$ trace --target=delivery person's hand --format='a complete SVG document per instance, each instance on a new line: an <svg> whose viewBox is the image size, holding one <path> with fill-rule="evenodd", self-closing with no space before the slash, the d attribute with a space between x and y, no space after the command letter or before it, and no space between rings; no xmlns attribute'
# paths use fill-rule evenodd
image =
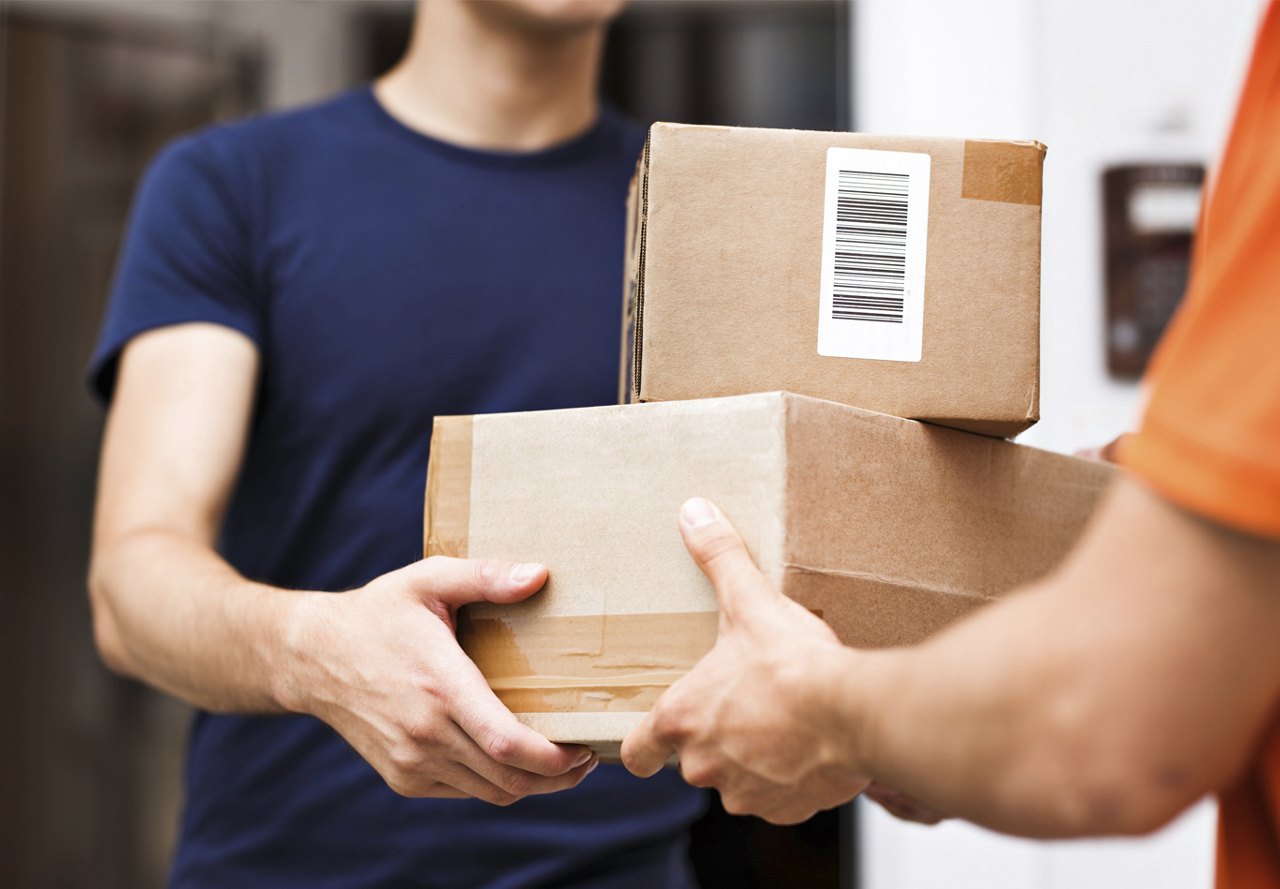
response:
<svg viewBox="0 0 1280 889"><path fill-rule="evenodd" d="M529 596L543 586L548 572L540 565L433 557L379 577L361 588L343 594L304 594L291 627L289 649L296 653L290 709L313 714L331 725L376 769L394 791L409 797L474 797L503 806L527 795L558 791L578 784L597 764L587 748L555 745L521 723L501 704L455 639L456 608L469 602L513 603Z"/></svg>
<svg viewBox="0 0 1280 889"><path fill-rule="evenodd" d="M679 754L682 775L692 785L718 788L727 812L756 814L776 823L795 823L854 798L868 783L850 765L849 751L832 729L825 691L807 669L843 649L832 630L820 619L774 590L755 566L738 533L715 506L698 498L685 503L679 525L689 551L715 587L720 607L718 638L712 651L664 694L622 745L622 760L629 770L642 777L655 774L674 753Z"/></svg>

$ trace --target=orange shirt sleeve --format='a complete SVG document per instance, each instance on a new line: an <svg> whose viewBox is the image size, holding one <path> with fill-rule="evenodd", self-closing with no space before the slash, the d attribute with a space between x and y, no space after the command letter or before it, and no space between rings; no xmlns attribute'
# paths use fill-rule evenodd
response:
<svg viewBox="0 0 1280 889"><path fill-rule="evenodd" d="M1163 496L1201 515L1237 529L1280 540L1280 5L1272 2L1266 12L1233 129L1202 218L1188 292L1156 354L1149 377L1151 396L1138 433L1125 439L1119 461Z"/></svg>

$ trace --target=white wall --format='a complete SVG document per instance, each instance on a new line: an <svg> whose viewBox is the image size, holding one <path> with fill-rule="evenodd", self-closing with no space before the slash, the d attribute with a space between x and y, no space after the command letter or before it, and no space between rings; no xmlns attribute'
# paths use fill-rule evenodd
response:
<svg viewBox="0 0 1280 889"><path fill-rule="evenodd" d="M1115 161L1183 158L1211 161L1225 136L1262 0L908 0L856 0L854 22L854 120L857 130L979 137L1035 138L1050 146L1045 171L1042 267L1042 421L1019 440L1064 452L1106 441L1133 425L1141 408L1138 386L1109 380L1105 369L1102 282L1100 173L1104 166ZM862 889L1077 889L1206 889L1211 885L1214 811L1206 802L1158 835L1142 840L1039 844L999 837L968 825L950 824L931 829L902 825L869 804L862 807Z"/></svg>
<svg viewBox="0 0 1280 889"><path fill-rule="evenodd" d="M1182 0L1135 2L1098 0L855 0L853 86L855 127L866 131L1038 139L1049 146L1045 175L1042 305L1042 422L1022 439L1046 447L1068 449L1107 441L1136 418L1137 395L1135 387L1106 378L1102 318L1100 171L1110 161L1175 157L1212 159L1225 134L1262 0Z"/></svg>

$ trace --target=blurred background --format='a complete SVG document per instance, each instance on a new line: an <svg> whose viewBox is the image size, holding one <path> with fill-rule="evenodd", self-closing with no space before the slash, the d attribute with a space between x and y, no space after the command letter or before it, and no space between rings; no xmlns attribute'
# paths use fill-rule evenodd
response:
<svg viewBox="0 0 1280 889"><path fill-rule="evenodd" d="M372 78L393 64L405 45L413 6L402 0L152 0L0 1L0 887L148 887L161 885L181 799L180 773L186 709L105 672L93 653L84 580L101 413L81 381L135 185L149 158L173 136L220 119L305 103ZM1020 440L1064 452L1108 440L1133 424L1142 397L1135 379L1182 291L1200 185L1223 140L1263 0L1109 2L1102 0L636 0L611 32L602 88L612 101L637 119L1041 140L1050 146L1045 173L1042 321L1042 421ZM1134 887L1202 888L1211 885L1213 810L1207 802L1158 835L1138 841L1027 844L954 823L931 829L902 825L867 805L785 831L714 813L700 826L696 845L708 886L860 886L864 889Z"/></svg>

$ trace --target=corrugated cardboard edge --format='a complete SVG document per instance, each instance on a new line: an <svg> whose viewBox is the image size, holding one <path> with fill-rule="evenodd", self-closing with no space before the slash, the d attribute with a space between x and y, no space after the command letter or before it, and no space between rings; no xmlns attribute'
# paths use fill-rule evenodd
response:
<svg viewBox="0 0 1280 889"><path fill-rule="evenodd" d="M953 429L991 438L1004 439L1012 439L1038 422L1038 399L1033 386L1028 396L1030 400L1026 407L1027 417L1022 420L990 420L966 418L938 417L925 417L911 418L920 422Z"/></svg>
<svg viewBox="0 0 1280 889"><path fill-rule="evenodd" d="M461 558L467 557L470 516L473 419L470 415L434 418L427 478L424 521L424 557L439 555Z"/></svg>
<svg viewBox="0 0 1280 889"><path fill-rule="evenodd" d="M1041 358L1039 350L1037 350L1035 376L1027 394L1026 423L1028 428L1040 421L1040 407L1039 403L1040 383L1040 364Z"/></svg>
<svg viewBox="0 0 1280 889"><path fill-rule="evenodd" d="M620 762L621 741L646 715L641 712L598 713L527 713L515 714L518 720L553 742L581 744L589 747L603 762L614 763Z"/></svg>
<svg viewBox="0 0 1280 889"><path fill-rule="evenodd" d="M634 294L630 293L631 281L627 283L628 291L625 297L633 316L627 324L631 339L631 372L627 395L628 401L641 402L644 339L643 320L646 254L648 227L649 203L648 197L651 148L654 132L661 124L651 127L638 162L635 175L639 184L639 198L635 237L639 241L634 264Z"/></svg>
<svg viewBox="0 0 1280 889"><path fill-rule="evenodd" d="M624 246L624 267L622 285L622 319L620 337L618 389L618 404L625 404L629 402L632 384L636 298L637 288L640 204L641 181L644 175L645 153L642 149L629 183L625 205L626 215Z"/></svg>
<svg viewBox="0 0 1280 889"><path fill-rule="evenodd" d="M1038 206L1042 204L1042 173L1046 147L1038 142L1020 142L976 140L965 140L961 198Z"/></svg>

